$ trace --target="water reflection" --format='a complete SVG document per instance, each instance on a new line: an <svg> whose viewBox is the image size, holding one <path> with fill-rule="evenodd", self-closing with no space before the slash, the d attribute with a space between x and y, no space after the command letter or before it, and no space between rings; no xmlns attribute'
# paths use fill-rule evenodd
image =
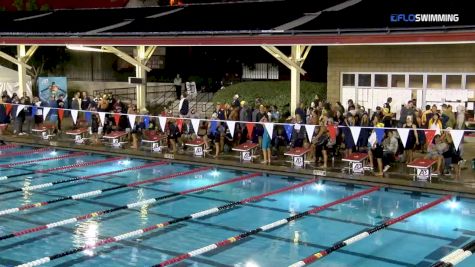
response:
<svg viewBox="0 0 475 267"><path fill-rule="evenodd" d="M74 232L73 239L73 244L77 247L88 245L92 245L96 243L99 239L99 222L93 219L78 223L78 225ZM84 254L90 256L94 255L94 249L88 249L83 251Z"/></svg>
<svg viewBox="0 0 475 267"><path fill-rule="evenodd" d="M31 199L32 193L30 190L27 189L23 191L23 205L31 203ZM23 182L22 188L29 188L27 187L31 186L31 181L32 177L31 176L27 176Z"/></svg>
<svg viewBox="0 0 475 267"><path fill-rule="evenodd" d="M147 225L148 221L148 214L149 216L148 210L150 205L148 204L147 204L140 207L140 213L139 213L141 225ZM143 188L139 188L137 191L137 201L141 201L145 199L145 195L144 190Z"/></svg>

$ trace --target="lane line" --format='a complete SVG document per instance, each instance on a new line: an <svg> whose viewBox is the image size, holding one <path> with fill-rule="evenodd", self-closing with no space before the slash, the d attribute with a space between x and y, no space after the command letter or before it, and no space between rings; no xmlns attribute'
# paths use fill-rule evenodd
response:
<svg viewBox="0 0 475 267"><path fill-rule="evenodd" d="M306 211L286 218L284 219L278 220L260 227L223 240L194 250L162 262L152 266L155 267L160 267L169 265L177 263L189 258L208 252L217 248L223 247L231 244L263 231L267 231L281 226L290 222L321 211L333 206L349 201L367 194L371 193L380 189L380 187L374 187L346 197Z"/></svg>
<svg viewBox="0 0 475 267"><path fill-rule="evenodd" d="M95 217L98 217L103 215L112 213L117 211L135 208L155 203L155 202L178 196L186 195L192 193L203 191L207 190L211 188L240 181L253 179L263 174L256 173L238 177L209 185L187 190L180 192L172 193L162 196L148 199L136 202L130 203L124 205L104 210L96 211L86 214L54 222L39 226L21 230L6 235L0 236L0 240L2 240L25 235L69 224Z"/></svg>
<svg viewBox="0 0 475 267"><path fill-rule="evenodd" d="M154 162L156 163L151 163L134 167L113 171L106 172L92 175L85 176L75 177L68 179L60 180L52 182L35 185L32 185L20 188L16 188L6 191L0 192L0 195L3 195L17 192L26 191L31 191L39 189L42 189L60 184L89 179L107 175L111 175L123 172L134 170L138 170L151 167L167 164L167 162Z"/></svg>
<svg viewBox="0 0 475 267"><path fill-rule="evenodd" d="M136 236L138 236L150 231L162 228L184 221L210 215L221 211L230 209L236 206L245 204L246 203L256 201L266 197L287 191L313 183L317 180L313 179L300 183L296 184L259 195L248 198L228 204L194 213L183 217L171 220L166 222L153 225L116 236L103 239L98 241L93 244L89 244L84 246L75 248L71 250L45 257L16 266L19 267L31 267L41 265L60 258L86 250L95 248L107 244L116 242Z"/></svg>
<svg viewBox="0 0 475 267"><path fill-rule="evenodd" d="M0 217L9 214L16 213L20 211L28 210L37 208L45 206L50 204L55 203L71 200L76 200L84 198L93 197L100 195L105 192L107 192L129 187L135 187L142 184L150 183L154 183L162 180L176 178L176 177L190 174L207 170L211 169L211 167L203 167L199 168L186 171L180 172L168 175L141 181L128 184L120 184L116 186L97 190L90 191L73 195L52 199L46 201L28 204L16 207L3 210L0 211Z"/></svg>
<svg viewBox="0 0 475 267"><path fill-rule="evenodd" d="M365 238L378 231L386 228L407 218L431 208L443 202L451 199L453 197L451 195L447 195L429 203L421 207L406 213L396 218L391 219L387 220L381 224L366 231L357 234L343 241L338 242L331 247L320 251L311 255L306 258L299 261L293 264L289 265L289 267L298 267L307 265L312 263L323 258L331 253L351 244L359 241Z"/></svg>

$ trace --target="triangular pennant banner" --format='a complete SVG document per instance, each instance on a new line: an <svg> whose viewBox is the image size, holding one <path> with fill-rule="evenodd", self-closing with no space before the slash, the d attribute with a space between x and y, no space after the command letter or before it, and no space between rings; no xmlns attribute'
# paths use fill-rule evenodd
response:
<svg viewBox="0 0 475 267"><path fill-rule="evenodd" d="M23 105L18 105L16 111L16 115L14 116L18 117L19 113L23 110L25 106Z"/></svg>
<svg viewBox="0 0 475 267"><path fill-rule="evenodd" d="M450 134L451 134L454 145L457 150L458 150L464 134L464 131L462 130L450 130Z"/></svg>
<svg viewBox="0 0 475 267"><path fill-rule="evenodd" d="M38 109L36 105L35 107L33 104L32 109L31 115L34 116L36 115Z"/></svg>
<svg viewBox="0 0 475 267"><path fill-rule="evenodd" d="M165 131L167 117L164 117L160 116L159 119L159 123L161 128L164 133Z"/></svg>
<svg viewBox="0 0 475 267"><path fill-rule="evenodd" d="M199 125L200 121L199 119L191 119L192 126L195 133L198 133L199 129Z"/></svg>
<svg viewBox="0 0 475 267"><path fill-rule="evenodd" d="M397 128L398 133L400 137L400 139L405 149L407 141L410 129L408 128Z"/></svg>
<svg viewBox="0 0 475 267"><path fill-rule="evenodd" d="M254 127L254 123L246 123L246 125L248 133L248 139L251 140L252 140L252 134Z"/></svg>
<svg viewBox="0 0 475 267"><path fill-rule="evenodd" d="M144 122L145 129L149 129L150 121L150 120L149 116L144 116L143 120Z"/></svg>
<svg viewBox="0 0 475 267"><path fill-rule="evenodd" d="M376 128L375 131L376 132L376 136L378 144L381 144L384 138L384 134L385 130L384 128Z"/></svg>
<svg viewBox="0 0 475 267"><path fill-rule="evenodd" d="M271 139L272 139L273 133L274 124L272 123L264 123L265 128Z"/></svg>
<svg viewBox="0 0 475 267"><path fill-rule="evenodd" d="M127 114L130 125L130 126L132 130L135 126L136 116L138 115L132 114L128 114L128 116Z"/></svg>
<svg viewBox="0 0 475 267"><path fill-rule="evenodd" d="M328 125L327 130L328 128L329 135L331 140L336 140L337 128L337 126L335 125Z"/></svg>
<svg viewBox="0 0 475 267"><path fill-rule="evenodd" d="M307 125L306 123L305 127L307 135L307 137L309 141L310 142L311 142L315 129L316 126L314 125Z"/></svg>
<svg viewBox="0 0 475 267"><path fill-rule="evenodd" d="M216 133L217 123L219 123L215 120L212 120L210 125L211 131L212 134L214 135Z"/></svg>
<svg viewBox="0 0 475 267"><path fill-rule="evenodd" d="M49 107L44 107L43 110L43 120L45 121L48 114L51 108Z"/></svg>
<svg viewBox="0 0 475 267"><path fill-rule="evenodd" d="M180 132L182 131L183 121L183 119L177 119L177 126Z"/></svg>
<svg viewBox="0 0 475 267"><path fill-rule="evenodd" d="M436 130L424 130L425 135L426 139L426 143L429 145L432 144L434 137L436 133Z"/></svg>
<svg viewBox="0 0 475 267"><path fill-rule="evenodd" d="M59 119L62 120L64 116L64 109L59 109L57 110Z"/></svg>
<svg viewBox="0 0 475 267"><path fill-rule="evenodd" d="M10 114L12 107L13 106L9 103L5 103L4 106L5 104L6 114L9 115Z"/></svg>
<svg viewBox="0 0 475 267"><path fill-rule="evenodd" d="M105 120L105 113L103 112L98 112L98 113L100 120L101 125L104 126Z"/></svg>
<svg viewBox="0 0 475 267"><path fill-rule="evenodd" d="M284 127L286 135L288 140L290 141L292 137L293 127L293 125L289 124L285 124Z"/></svg>
<svg viewBox="0 0 475 267"><path fill-rule="evenodd" d="M85 113L85 118L88 123L91 123L92 119L92 115L91 112L87 111Z"/></svg>
<svg viewBox="0 0 475 267"><path fill-rule="evenodd" d="M298 131L300 130L301 126L301 125L297 123L294 125L294 129Z"/></svg>
<svg viewBox="0 0 475 267"><path fill-rule="evenodd" d="M377 141L376 134L376 133L377 132L373 131L368 139L368 142L372 145L370 146L374 146Z"/></svg>
<svg viewBox="0 0 475 267"><path fill-rule="evenodd" d="M70 110L71 116L74 124L76 124L77 119L78 115L78 110Z"/></svg>
<svg viewBox="0 0 475 267"><path fill-rule="evenodd" d="M231 137L234 138L235 127L235 123L237 122L234 121L228 121L226 122L230 131Z"/></svg>
<svg viewBox="0 0 475 267"><path fill-rule="evenodd" d="M353 126L351 126L349 127L352 135L355 146L358 143L359 135L360 137L361 127Z"/></svg>
<svg viewBox="0 0 475 267"><path fill-rule="evenodd" d="M121 114L119 113L114 113L114 119L116 126L118 126L120 119Z"/></svg>

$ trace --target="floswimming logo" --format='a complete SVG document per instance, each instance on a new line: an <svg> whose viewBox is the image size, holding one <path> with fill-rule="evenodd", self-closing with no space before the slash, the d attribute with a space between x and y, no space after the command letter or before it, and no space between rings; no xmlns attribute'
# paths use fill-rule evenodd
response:
<svg viewBox="0 0 475 267"><path fill-rule="evenodd" d="M393 22L409 22L413 23L428 22L458 22L460 18L459 19L459 14L391 14L390 17L390 21Z"/></svg>

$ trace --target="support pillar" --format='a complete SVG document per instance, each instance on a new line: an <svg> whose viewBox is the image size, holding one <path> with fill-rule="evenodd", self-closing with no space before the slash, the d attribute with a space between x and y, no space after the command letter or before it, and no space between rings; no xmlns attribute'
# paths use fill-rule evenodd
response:
<svg viewBox="0 0 475 267"><path fill-rule="evenodd" d="M295 116L295 111L298 106L299 106L300 102L300 73L296 67L291 65L290 67L289 65L291 72L291 94L290 111L292 116ZM301 50L299 45L293 45L291 48L291 59L293 62L297 62L300 60Z"/></svg>
<svg viewBox="0 0 475 267"><path fill-rule="evenodd" d="M27 79L26 68L25 64L17 64L18 68L18 78L19 84L18 97L22 97L24 92L27 92L27 84L26 86ZM17 48L17 57L19 62L25 63L26 49L25 45L18 45ZM30 97L32 97L31 94Z"/></svg>
<svg viewBox="0 0 475 267"><path fill-rule="evenodd" d="M141 111L147 111L146 106L146 83L147 85L146 79L147 81L146 69L142 66L138 64L135 65L136 69L136 77L141 78L143 79L144 83L136 85L136 93L137 109ZM141 63L143 63L146 59L145 50L145 46L137 46L137 53L136 60Z"/></svg>

